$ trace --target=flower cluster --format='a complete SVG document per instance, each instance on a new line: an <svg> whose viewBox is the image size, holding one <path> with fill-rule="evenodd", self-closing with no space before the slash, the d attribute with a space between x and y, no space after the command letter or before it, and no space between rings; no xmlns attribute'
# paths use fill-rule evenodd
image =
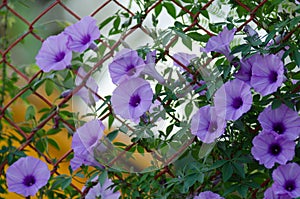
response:
<svg viewBox="0 0 300 199"><path fill-rule="evenodd" d="M153 92L151 88L149 83L145 80L141 78L144 75L148 75L156 80L163 85L165 79L156 71L155 67L155 63L156 51L148 52L146 56L146 60L144 60L138 55L137 51L129 49L124 49L119 52L115 56L113 61L109 65L109 70L112 81L119 86L113 91L111 99L112 106L116 114L121 115L124 119L128 119L134 122L138 122L140 117L146 112L147 112L152 104L153 96Z"/></svg>
<svg viewBox="0 0 300 199"><path fill-rule="evenodd" d="M77 52L81 52L85 51L88 47L95 48L94 40L98 39L100 35L100 32L96 24L96 20L92 17L86 16L76 23L72 25L67 27L63 32L57 35L48 37L43 43L41 48L36 57L36 63L40 68L43 72L48 72L52 70L62 70L66 68L71 65L72 55L72 51Z"/></svg>
<svg viewBox="0 0 300 199"><path fill-rule="evenodd" d="M298 87L290 94L285 84L299 87L299 82L288 81L291 75L284 65L285 50L292 51L297 56L298 49L284 44L282 48L272 52L273 47L282 45L278 35L273 41L261 42L258 33L247 24L244 31L249 36L245 39L250 50L235 56L240 46L232 50L230 46L239 28L229 28L232 24L228 23L219 34L210 38L204 48L200 48L201 56L180 52L171 55L156 45L162 44L160 34L154 36L156 44L152 47L148 45L137 49L124 48L115 54L109 51L107 58L103 46L108 47L110 39L102 35L100 44L96 44L100 36L100 31L96 20L88 16L65 28L63 32L58 35L47 37L36 57L36 63L43 72L59 71L68 73L77 89L75 94L68 90L60 96L65 98L78 94L93 113L88 113L81 118L94 118L84 123L73 133L69 133L72 137L72 153L65 159L70 159L70 176L88 175L90 179L82 189L82 198L103 198L112 199L121 197L120 189L126 198L131 193L136 197L151 197L154 189L154 197L161 197L165 190L158 189L165 186L168 198L174 190L179 191L182 197L201 199L222 199L230 194L226 189L232 190L236 195L229 197L234 199L238 193L247 199L246 191L263 187L264 192L259 192L265 199L276 198L300 198L300 183L299 148L300 127L299 102ZM35 195L41 188L43 193L56 186L56 177L51 177L54 181L53 186L48 184L51 175L47 165L41 160L29 156L16 160L7 170L6 174L8 190L22 195L26 197ZM121 156L138 160L135 151L145 157L150 154L154 157L150 167L142 170L154 169L163 162L163 170L154 176L155 181L149 186L139 186L147 180L147 176L138 175L125 178L118 164L112 165L118 161ZM97 66L104 64L106 60L111 81L114 85L110 96L101 97L97 94L102 85L98 87L96 79L88 78L94 71L98 70ZM189 28L184 31L178 30L183 27L178 22L169 34L176 34L188 48L189 38L203 39L195 29ZM83 57L89 54L91 49L104 58L88 73L84 70ZM115 140L119 133L128 131L136 133L137 137L130 135L132 144L128 146ZM167 56L173 59L173 65L178 69L174 74L172 69L157 68L157 62L169 61ZM102 22L101 27L113 20L115 30L123 20L117 15ZM115 128L105 137L104 133L106 120L109 128ZM98 161L102 154L107 161L112 156L112 161L108 163ZM143 138L137 136L148 132L155 136ZM208 60L214 67L198 66ZM296 97L289 104L284 94ZM168 124L165 131L159 125L162 120ZM262 178L250 177L258 175L262 171L267 175ZM56 128L60 128L58 115L54 120ZM122 127L116 127L112 124L116 118ZM222 57L216 61L208 58L211 51L214 58ZM126 192L128 185L139 189ZM171 4L165 2L161 4L167 9ZM131 162L127 160L126 165L132 171ZM116 44L108 50L119 49ZM162 8L154 8L155 15ZM113 147L123 152L116 154ZM221 78L225 79L224 83L216 82ZM185 105L183 114L178 112ZM295 79L299 79L299 73L295 73ZM73 60L73 55L81 55ZM110 143L110 148L102 142ZM110 171L105 166L114 167ZM185 148L193 149L186 153ZM175 167L168 167L171 162ZM266 179L263 186L259 184ZM185 104L185 99L191 100ZM168 176L174 177L169 181ZM220 189L219 193L212 192ZM77 69L63 71L70 68ZM189 163L182 166L182 162Z"/></svg>
<svg viewBox="0 0 300 199"><path fill-rule="evenodd" d="M249 111L252 105L252 94L251 89L264 97L275 92L281 87L284 79L284 70L283 63L280 55L269 54L263 55L256 53L250 57L240 59L238 72L234 75L236 79L228 81L217 90L214 95L213 106L208 105L200 108L194 115L191 122L191 132L199 138L203 143L212 143L224 133L226 125L226 121L233 121L237 120L245 113ZM281 165L273 171L273 177L274 185L265 192L265 198L292 198L300 196L299 187L299 178L300 166L295 163L287 163L293 159L295 154L296 139L300 136L300 118L297 112L296 112L282 103L278 108L274 109L270 106L264 109L258 116L258 120L263 130L252 140L253 146L251 150L252 156L267 168L270 169L277 163ZM229 30L225 27L223 31L218 35L210 38L206 46L202 51L207 53L213 51L223 54L231 62L234 58L230 51L229 45L233 38L236 29ZM181 61L184 56L177 56ZM183 60L184 64L188 64L186 60ZM254 36L259 37L256 33Z"/></svg>

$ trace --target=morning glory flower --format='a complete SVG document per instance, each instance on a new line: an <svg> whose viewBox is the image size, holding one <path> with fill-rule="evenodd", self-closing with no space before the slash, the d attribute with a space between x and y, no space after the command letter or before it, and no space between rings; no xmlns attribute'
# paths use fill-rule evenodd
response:
<svg viewBox="0 0 300 199"><path fill-rule="evenodd" d="M202 48L201 51L204 52L208 53L213 51L223 54L230 62L233 58L232 54L231 56L230 53L230 47L229 49L230 44L233 39L235 33L237 29L235 28L231 29L233 30L229 30L227 29L229 28L225 27L222 32L221 32L216 36L211 37L208 41L205 48Z"/></svg>
<svg viewBox="0 0 300 199"><path fill-rule="evenodd" d="M97 93L98 89L98 86L95 80L91 77L89 77L85 85L89 88L87 88L84 86L75 94L79 96L85 101L86 104L91 105L95 104L95 102L99 101L99 98L93 93ZM75 81L75 85L78 86L82 83L82 79L86 76L86 73L82 67L80 67L77 72L78 74L76 77Z"/></svg>
<svg viewBox="0 0 300 199"><path fill-rule="evenodd" d="M121 116L125 119L129 119L135 122L147 111L148 111L152 103L153 93L149 83L147 81L140 78L133 78L125 81L114 90L111 99L112 106L115 113Z"/></svg>
<svg viewBox="0 0 300 199"><path fill-rule="evenodd" d="M249 25L245 25L244 29L243 30L247 35L249 37L255 37L253 38L258 39L258 33L250 26Z"/></svg>
<svg viewBox="0 0 300 199"><path fill-rule="evenodd" d="M193 115L191 123L191 132L192 134L197 136L202 142L207 143L211 143L213 142L223 134L226 126L226 122L224 118L218 117L214 107L208 105L203 107L202 107Z"/></svg>
<svg viewBox="0 0 300 199"><path fill-rule="evenodd" d="M173 61L174 65L175 66L179 67L179 69L183 72L185 71L180 64L181 64L186 67L187 67L191 64L191 60L197 57L195 54L191 54L179 52L179 53L174 54L173 57L175 60Z"/></svg>
<svg viewBox="0 0 300 199"><path fill-rule="evenodd" d="M220 87L216 92L214 98L214 105L217 113L221 116L225 116L226 121L227 120L236 120L238 119L251 108L252 104L252 95L250 90L250 86L244 82L238 79L234 79L234 80L227 82Z"/></svg>
<svg viewBox="0 0 300 199"><path fill-rule="evenodd" d="M114 188L108 188L113 185L113 182L109 179L107 178L102 186L100 185L102 184L98 183L90 189L88 193L85 197L85 199L93 199L97 198L106 199L118 199L121 195L119 191L114 192Z"/></svg>
<svg viewBox="0 0 300 199"><path fill-rule="evenodd" d="M259 114L258 119L264 131L273 131L279 134L281 134L285 135L288 139L293 140L297 139L300 133L300 118L297 112L294 111L285 105L286 104L281 104L279 108L273 109L270 106L266 108Z"/></svg>
<svg viewBox="0 0 300 199"><path fill-rule="evenodd" d="M264 193L264 199L293 199L287 194L275 194L273 188L274 190L273 186L271 187L269 187Z"/></svg>
<svg viewBox="0 0 300 199"><path fill-rule="evenodd" d="M52 70L61 70L65 69L70 65L71 65L72 56L72 52L67 46L67 42L69 41L69 37L68 36L63 34L58 34L60 35L51 36L46 39L43 43L41 48L38 53L35 59L36 59L36 63L42 71L47 72L51 71Z"/></svg>
<svg viewBox="0 0 300 199"><path fill-rule="evenodd" d="M273 190L275 194L288 194L290 197L295 198L300 197L300 166L296 163L290 163L285 165L281 165L274 170L272 174L272 177L274 181L273 186Z"/></svg>
<svg viewBox="0 0 300 199"><path fill-rule="evenodd" d="M101 138L102 138L105 127L104 126L100 120L93 120L86 123L82 126L77 129L73 136L72 143L72 148L74 152L74 157L71 161L71 166L72 170L76 170L78 168L83 164L85 165L102 167L102 165L98 163L95 159L94 154L94 149L97 147L98 150L98 143Z"/></svg>
<svg viewBox="0 0 300 199"><path fill-rule="evenodd" d="M129 49L122 49L121 51L117 53L113 60L109 65L109 72L113 83L116 84L120 84L122 81L127 80L133 78L139 77L139 76L144 69L145 67L145 63L143 59L138 55L137 51Z"/></svg>
<svg viewBox="0 0 300 199"><path fill-rule="evenodd" d="M18 160L11 165L7 170L6 175L7 181L8 191L17 193L22 195L26 197L29 196L33 196L37 193L39 189L46 185L50 177L50 171L48 168L47 164L42 161L38 159L33 157L27 156L28 157L23 157Z"/></svg>
<svg viewBox="0 0 300 199"><path fill-rule="evenodd" d="M267 168L272 168L276 162L280 164L286 164L288 160L292 160L295 154L295 142L286 138L286 137L282 135L278 135L278 134L272 131L271 132L267 131L263 131L256 136L255 136L252 142L253 144L253 148L252 146L251 152L255 159L259 161L260 164L265 164L263 165Z"/></svg>
<svg viewBox="0 0 300 199"><path fill-rule="evenodd" d="M210 191L203 191L205 192L201 192L198 196L196 196L192 199L225 199L222 197L218 194L214 193Z"/></svg>
<svg viewBox="0 0 300 199"><path fill-rule="evenodd" d="M252 74L252 64L255 63L257 58L262 56L258 54L256 54L248 58L244 59L243 58L240 62L240 67L239 71L235 74L235 77L245 82L250 85L250 82Z"/></svg>
<svg viewBox="0 0 300 199"><path fill-rule="evenodd" d="M74 24L65 28L64 33L70 37L70 40L68 44L68 47L72 50L76 52L82 52L84 51L91 46L96 45L92 42L97 39L98 39L100 35L100 31L96 24L97 22L95 19L89 16L85 16L81 20Z"/></svg>
<svg viewBox="0 0 300 199"><path fill-rule="evenodd" d="M279 57L275 55L271 54L268 55L260 56L252 63L252 74L250 82L251 86L253 87L255 91L259 92L260 94L264 96L272 93L276 91L281 85L283 81L283 74L284 70L283 63Z"/></svg>
<svg viewBox="0 0 300 199"><path fill-rule="evenodd" d="M155 68L156 62L156 52L155 50L147 53L145 63L144 70L143 68L142 74L144 74L148 75L157 80L160 84L164 84L165 80L161 75L162 74L159 74Z"/></svg>

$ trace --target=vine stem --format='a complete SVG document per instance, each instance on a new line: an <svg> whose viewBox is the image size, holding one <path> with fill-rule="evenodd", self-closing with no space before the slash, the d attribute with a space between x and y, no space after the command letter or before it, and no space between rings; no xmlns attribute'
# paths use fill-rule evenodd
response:
<svg viewBox="0 0 300 199"><path fill-rule="evenodd" d="M4 102L5 96L6 79L6 63L4 60L2 66L3 66L2 71L2 81L1 98L0 102L1 108ZM4 30L2 31L4 31L3 42L3 48L4 50L7 46L8 41L7 40L7 31L8 15L8 9L5 14ZM2 55L4 56L3 58L5 61L5 56L7 55Z"/></svg>

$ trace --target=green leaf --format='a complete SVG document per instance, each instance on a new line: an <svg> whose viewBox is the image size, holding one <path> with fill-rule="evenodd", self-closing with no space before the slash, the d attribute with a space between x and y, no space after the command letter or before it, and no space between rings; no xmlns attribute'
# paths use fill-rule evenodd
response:
<svg viewBox="0 0 300 199"><path fill-rule="evenodd" d="M172 124L168 126L166 130L166 134L169 135L173 129L173 126L175 125Z"/></svg>
<svg viewBox="0 0 300 199"><path fill-rule="evenodd" d="M69 176L65 178L61 183L61 189L64 190L71 184L72 178L73 177Z"/></svg>
<svg viewBox="0 0 300 199"><path fill-rule="evenodd" d="M223 181L225 182L229 180L233 173L233 171L232 164L229 162L225 164L222 168L222 173Z"/></svg>
<svg viewBox="0 0 300 199"><path fill-rule="evenodd" d="M300 53L297 49L293 51L293 58L295 61L298 67L300 67Z"/></svg>
<svg viewBox="0 0 300 199"><path fill-rule="evenodd" d="M45 83L45 89L47 96L50 96L53 92L54 88L54 84L51 80L47 80Z"/></svg>
<svg viewBox="0 0 300 199"><path fill-rule="evenodd" d="M186 176L184 180L184 190L188 190L197 180L198 179L198 175L196 174L192 174L187 176Z"/></svg>
<svg viewBox="0 0 300 199"><path fill-rule="evenodd" d="M243 44L241 45L235 46L232 50L230 54L235 54L236 53L245 51L250 48L249 44Z"/></svg>
<svg viewBox="0 0 300 199"><path fill-rule="evenodd" d="M107 135L106 137L111 141L112 141L117 137L119 130L115 130L113 131L108 134Z"/></svg>
<svg viewBox="0 0 300 199"><path fill-rule="evenodd" d="M264 45L267 45L271 39L273 39L276 33L276 31L274 30L270 32L267 37L265 41L264 40Z"/></svg>
<svg viewBox="0 0 300 199"><path fill-rule="evenodd" d="M36 145L35 145L38 150L43 153L46 149L47 146L44 139L42 138L40 139L36 142Z"/></svg>
<svg viewBox="0 0 300 199"><path fill-rule="evenodd" d="M56 141L55 140L51 138L47 138L48 143L58 150L60 150L60 148Z"/></svg>
<svg viewBox="0 0 300 199"><path fill-rule="evenodd" d="M101 185L102 186L103 186L105 182L108 177L108 173L105 169L100 175L99 177L99 181Z"/></svg>
<svg viewBox="0 0 300 199"><path fill-rule="evenodd" d="M162 4L158 4L155 8L154 10L156 18L157 17L158 17L162 10Z"/></svg>
<svg viewBox="0 0 300 199"><path fill-rule="evenodd" d="M187 105L185 107L185 113L187 118L189 118L193 110L193 104L191 100L188 104L187 102Z"/></svg>
<svg viewBox="0 0 300 199"><path fill-rule="evenodd" d="M157 84L155 87L155 93L158 94L160 93L162 89L162 85L161 84Z"/></svg>
<svg viewBox="0 0 300 199"><path fill-rule="evenodd" d="M108 129L110 129L112 125L115 118L114 117L112 114L110 114L108 120Z"/></svg>
<svg viewBox="0 0 300 199"><path fill-rule="evenodd" d="M275 98L277 99L274 99L271 106L272 110L273 110L279 107L282 103L279 99Z"/></svg>
<svg viewBox="0 0 300 199"><path fill-rule="evenodd" d="M248 186L240 185L242 186L239 186L237 190L241 195L244 199L245 198L247 197Z"/></svg>
<svg viewBox="0 0 300 199"><path fill-rule="evenodd" d="M53 135L58 133L58 131L59 133L61 129L53 128L51 129L48 131L47 130L47 135Z"/></svg>
<svg viewBox="0 0 300 199"><path fill-rule="evenodd" d="M176 18L176 10L175 6L171 3L167 2L164 2L163 5L166 9L170 16L172 16L175 20Z"/></svg>
<svg viewBox="0 0 300 199"><path fill-rule="evenodd" d="M143 147L138 145L137 148L138 153L142 154L143 156L144 154L144 148Z"/></svg>
<svg viewBox="0 0 300 199"><path fill-rule="evenodd" d="M299 80L300 80L300 71L297 72L292 75L292 79Z"/></svg>
<svg viewBox="0 0 300 199"><path fill-rule="evenodd" d="M208 168L211 170L216 169L222 166L229 161L225 160L219 160L217 161Z"/></svg>
<svg viewBox="0 0 300 199"><path fill-rule="evenodd" d="M209 40L210 36L206 34L207 35L203 35L197 32L190 32L186 34L193 39L193 40L203 42L207 42Z"/></svg>
<svg viewBox="0 0 300 199"><path fill-rule="evenodd" d="M243 164L239 163L233 162L234 169L236 172L240 177L245 178L245 173Z"/></svg>
<svg viewBox="0 0 300 199"><path fill-rule="evenodd" d="M187 37L182 37L182 41L185 46L189 49L192 50L192 42L191 38L186 36Z"/></svg>
<svg viewBox="0 0 300 199"><path fill-rule="evenodd" d="M99 29L102 29L104 27L116 17L117 16L112 16L106 19L99 25Z"/></svg>
<svg viewBox="0 0 300 199"><path fill-rule="evenodd" d="M120 20L121 21L119 16L117 16L113 23L113 27L116 29L118 29L120 24Z"/></svg>
<svg viewBox="0 0 300 199"><path fill-rule="evenodd" d="M25 115L25 120L27 121L35 118L35 113L36 115L34 107L31 105L27 107Z"/></svg>
<svg viewBox="0 0 300 199"><path fill-rule="evenodd" d="M186 33L183 32L178 30L174 30L177 35L181 38L184 45L191 50L192 50L192 42L191 38L184 34Z"/></svg>

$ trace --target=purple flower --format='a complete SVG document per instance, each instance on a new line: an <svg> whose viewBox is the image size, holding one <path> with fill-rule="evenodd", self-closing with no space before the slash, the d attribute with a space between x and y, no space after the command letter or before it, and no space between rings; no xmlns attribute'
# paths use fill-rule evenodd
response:
<svg viewBox="0 0 300 199"><path fill-rule="evenodd" d="M258 34L251 26L247 25L246 24L243 30L247 35L249 37L251 37L258 38Z"/></svg>
<svg viewBox="0 0 300 199"><path fill-rule="evenodd" d="M84 86L75 94L81 97L88 105L92 105L96 103L95 102L99 101L99 98L93 93L97 93L98 89L98 86L95 80L91 77L89 77L85 85L89 88L87 88ZM82 67L78 69L78 75L76 76L75 83L76 86L80 85L82 83L82 79L86 76L86 73Z"/></svg>
<svg viewBox="0 0 300 199"><path fill-rule="evenodd" d="M102 186L101 185L100 183L97 184L89 190L88 194L85 197L85 199L93 199L97 198L106 199L118 199L121 195L119 191L114 192L113 188L108 188L113 185L112 181L111 180L107 178Z"/></svg>
<svg viewBox="0 0 300 199"><path fill-rule="evenodd" d="M234 80L227 82L224 84L216 91L214 99L214 105L217 113L222 116L225 115L225 119L228 120L236 120L239 118L251 108L252 102L252 97L250 89L250 86L244 82L238 79L234 79Z"/></svg>
<svg viewBox="0 0 300 199"><path fill-rule="evenodd" d="M273 190L275 194L288 194L290 197L295 198L300 197L300 166L296 163L290 163L285 165L281 165L274 170L272 174L272 177L274 181L273 186Z"/></svg>
<svg viewBox="0 0 300 199"><path fill-rule="evenodd" d="M258 119L264 131L273 131L279 134L281 134L285 135L288 139L293 140L294 140L299 136L300 130L300 118L297 112L294 111L286 106L286 105L282 104L281 106L273 110L270 106L264 109L260 114L258 117Z"/></svg>
<svg viewBox="0 0 300 199"><path fill-rule="evenodd" d="M94 150L96 146L97 148L98 141L102 138L105 127L104 126L100 120L93 120L86 123L82 126L77 129L73 136L72 142L72 146L74 153L74 157L71 161L71 166L72 170L75 170L81 166L82 164L92 166L97 166L102 167L95 159L94 154Z"/></svg>
<svg viewBox="0 0 300 199"><path fill-rule="evenodd" d="M172 61L174 62L174 66L175 66L179 67L182 72L184 72L184 71L181 65L179 64L185 65L183 66L188 67L190 64L192 59L198 57L194 54L191 54L179 52L179 53L174 54L173 57L176 60ZM179 63L175 62L178 61Z"/></svg>
<svg viewBox="0 0 300 199"><path fill-rule="evenodd" d="M202 107L193 115L191 123L191 132L192 134L197 136L202 142L207 143L211 143L213 142L223 134L225 129L226 123L225 119L220 117L216 114L215 108L208 105L203 107Z"/></svg>
<svg viewBox="0 0 300 199"><path fill-rule="evenodd" d="M51 36L46 39L43 43L41 48L38 53L35 59L36 59L36 63L40 68L43 72L48 72L52 70L62 70L64 69L71 64L72 56L72 52L67 46L68 38L69 37L63 34L58 34L60 35Z"/></svg>
<svg viewBox="0 0 300 199"><path fill-rule="evenodd" d="M113 62L109 64L109 70L111 78L113 83L118 84L125 80L138 77L144 69L145 65L144 60L140 57L138 55L137 51L129 49L124 49L119 52L116 55L113 60Z"/></svg>
<svg viewBox="0 0 300 199"><path fill-rule="evenodd" d="M273 186L269 188L264 192L264 199L293 199L287 194L275 194L273 188L274 190Z"/></svg>
<svg viewBox="0 0 300 199"><path fill-rule="evenodd" d="M194 197L194 199L225 199L222 197L218 194L214 193L210 191L204 191L206 192L201 192L199 195Z"/></svg>
<svg viewBox="0 0 300 199"><path fill-rule="evenodd" d="M252 75L251 80L250 82L255 91L259 92L260 94L264 96L272 93L276 91L281 85L283 81L283 71L284 73L283 63L279 57L275 55L271 54L263 56L258 56L254 63L252 63Z"/></svg>
<svg viewBox="0 0 300 199"><path fill-rule="evenodd" d="M148 111L152 103L153 92L148 82L140 78L133 78L135 79L130 79L124 82L116 88L113 92L111 99L112 106L116 114L120 115L125 119L129 119L135 122L147 111Z"/></svg>
<svg viewBox="0 0 300 199"><path fill-rule="evenodd" d="M226 56L226 58L230 61L234 58L232 57L234 56L230 55L230 50L229 46L233 38L236 31L236 28L231 29L233 30L229 30L227 29L229 28L225 27L222 32L221 32L216 36L211 37L207 43L205 48L202 48L201 51L204 52L208 53L212 51L214 51L222 54Z"/></svg>
<svg viewBox="0 0 300 199"><path fill-rule="evenodd" d="M242 59L240 62L240 67L239 71L235 74L235 77L245 82L250 85L250 82L252 74L252 64L255 63L257 58L262 56L258 54L256 54L246 59Z"/></svg>
<svg viewBox="0 0 300 199"><path fill-rule="evenodd" d="M70 40L68 44L68 47L72 50L76 52L82 52L94 44L93 41L99 38L100 34L99 28L98 28L96 24L98 22L93 18L89 16L85 16L81 20L74 24L65 28L64 33L70 37Z"/></svg>
<svg viewBox="0 0 300 199"><path fill-rule="evenodd" d="M26 197L29 196L33 196L37 193L40 188L46 185L50 177L50 172L48 168L47 164L38 159L33 157L28 156L26 157L21 158L15 162L8 168L6 173L8 190L11 192L15 192L22 195Z"/></svg>
<svg viewBox="0 0 300 199"><path fill-rule="evenodd" d="M155 79L161 84L163 84L165 81L163 77L159 74L155 68L156 62L156 51L154 50L155 51L148 52L146 56L146 59L144 68L142 72L142 74L145 74L150 76Z"/></svg>
<svg viewBox="0 0 300 199"><path fill-rule="evenodd" d="M265 164L263 165L267 168L272 168L276 162L280 164L286 164L288 160L292 160L295 154L295 142L286 138L285 136L276 134L275 132L271 131L263 131L257 135L252 141L253 145L251 152L255 159L259 161L260 164Z"/></svg>

